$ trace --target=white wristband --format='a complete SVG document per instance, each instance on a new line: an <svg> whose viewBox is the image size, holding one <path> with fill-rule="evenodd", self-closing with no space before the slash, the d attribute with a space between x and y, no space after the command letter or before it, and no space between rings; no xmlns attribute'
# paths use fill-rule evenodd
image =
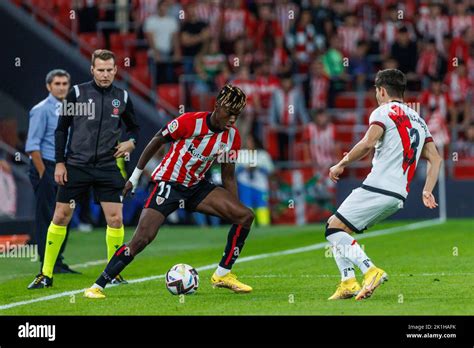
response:
<svg viewBox="0 0 474 348"><path fill-rule="evenodd" d="M131 191L134 191L138 183L140 177L143 171L143 170L136 168L135 168L132 174L129 179L133 186L133 190Z"/></svg>

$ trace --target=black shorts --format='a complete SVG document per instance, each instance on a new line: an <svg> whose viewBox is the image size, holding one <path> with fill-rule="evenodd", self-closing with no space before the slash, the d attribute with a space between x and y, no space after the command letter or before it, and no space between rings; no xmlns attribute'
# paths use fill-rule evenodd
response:
<svg viewBox="0 0 474 348"><path fill-rule="evenodd" d="M102 168L80 167L66 164L67 174L67 181L64 186L58 185L57 202L66 203L77 202L89 191L91 187L94 189L94 199L96 203L101 202L111 202L122 203L122 191L125 185L125 181L120 172L119 168L115 166Z"/></svg>
<svg viewBox="0 0 474 348"><path fill-rule="evenodd" d="M216 186L206 180L202 180L197 184L190 187L186 187L178 183L162 181L156 181L151 193L145 202L144 208L151 208L160 212L166 217L167 216L179 208L184 208L189 211L194 211L199 204Z"/></svg>

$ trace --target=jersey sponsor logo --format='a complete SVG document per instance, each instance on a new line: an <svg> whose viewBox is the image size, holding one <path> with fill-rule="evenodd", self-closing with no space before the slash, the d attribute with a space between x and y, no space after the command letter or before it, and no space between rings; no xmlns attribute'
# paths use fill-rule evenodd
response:
<svg viewBox="0 0 474 348"><path fill-rule="evenodd" d="M175 132L178 128L179 124L177 120L173 120L168 126L168 129L170 133L171 133Z"/></svg>
<svg viewBox="0 0 474 348"><path fill-rule="evenodd" d="M116 108L118 108L120 105L120 101L117 99L113 99L112 102L112 106Z"/></svg>
<svg viewBox="0 0 474 348"><path fill-rule="evenodd" d="M187 151L194 157L195 157L204 162L206 161L210 161L214 160L215 155L205 156L204 156L200 153L198 151L194 146L195 145L191 143Z"/></svg>

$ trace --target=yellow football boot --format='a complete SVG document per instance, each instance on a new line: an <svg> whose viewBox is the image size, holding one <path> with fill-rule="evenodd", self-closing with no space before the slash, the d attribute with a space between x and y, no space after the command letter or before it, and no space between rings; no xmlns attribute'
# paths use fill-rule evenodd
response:
<svg viewBox="0 0 474 348"><path fill-rule="evenodd" d="M104 290L102 290L98 288L88 288L90 289L86 289L84 293L84 297L94 299L103 299L106 297L103 291Z"/></svg>
<svg viewBox="0 0 474 348"><path fill-rule="evenodd" d="M388 277L384 270L373 266L365 273L362 288L355 298L357 300L367 299L372 295L376 288L386 281L388 281Z"/></svg>
<svg viewBox="0 0 474 348"><path fill-rule="evenodd" d="M328 300L332 300L345 299L351 298L357 295L361 289L361 287L356 278L350 278L342 282L341 280L341 282L338 286L335 292L332 296L328 298Z"/></svg>
<svg viewBox="0 0 474 348"><path fill-rule="evenodd" d="M249 286L243 283L238 280L236 275L230 272L226 275L220 278L215 272L211 278L211 282L214 288L216 287L223 288L227 288L237 293L248 293L252 291L252 287Z"/></svg>

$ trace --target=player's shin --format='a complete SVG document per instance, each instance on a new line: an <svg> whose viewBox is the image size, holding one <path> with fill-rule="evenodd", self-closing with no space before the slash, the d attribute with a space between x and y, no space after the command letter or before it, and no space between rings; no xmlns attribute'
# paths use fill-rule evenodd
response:
<svg viewBox="0 0 474 348"><path fill-rule="evenodd" d="M332 246L332 251L334 259L339 270L341 275L341 281L344 281L348 279L355 278L355 271L353 265L348 259L344 257L341 248L337 247L339 246Z"/></svg>
<svg viewBox="0 0 474 348"><path fill-rule="evenodd" d="M229 273L232 267L242 250L246 239L250 231L251 230L239 225L233 224L229 232L226 246L224 252L223 256L216 271L217 275L221 277Z"/></svg>
<svg viewBox="0 0 474 348"><path fill-rule="evenodd" d="M104 288L108 282L110 282L135 258L131 255L130 250L126 244L123 244L114 254L107 265L105 269L96 281L93 287Z"/></svg>
<svg viewBox="0 0 474 348"><path fill-rule="evenodd" d="M52 221L48 229L46 241L44 261L42 269L42 273L47 276L51 278L53 274L53 270L62 245L66 236L67 230L67 226L63 226L55 225Z"/></svg>
<svg viewBox="0 0 474 348"><path fill-rule="evenodd" d="M108 261L110 261L117 249L123 244L124 236L124 227L123 224L120 228L115 228L108 226L107 225L106 234L107 256Z"/></svg>
<svg viewBox="0 0 474 348"><path fill-rule="evenodd" d="M375 266L372 262L368 257L364 251L353 237L346 232L341 229L335 228L327 228L326 233L326 238L332 245L337 247L344 257L358 267L365 274L371 266Z"/></svg>

